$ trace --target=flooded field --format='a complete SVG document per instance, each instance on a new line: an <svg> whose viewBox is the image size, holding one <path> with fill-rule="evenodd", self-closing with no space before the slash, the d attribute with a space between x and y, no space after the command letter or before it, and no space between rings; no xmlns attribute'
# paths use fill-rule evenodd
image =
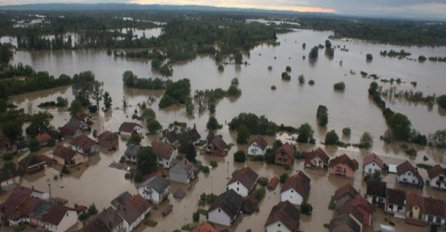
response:
<svg viewBox="0 0 446 232"><path fill-rule="evenodd" d="M225 72L219 73L213 59L205 56L173 66L174 71L172 80L190 78L192 93L196 90L219 88L227 89L233 77L237 77L242 94L238 100L223 99L216 107L216 119L225 126L218 132L229 143L235 143L235 137L228 131L227 122L242 112L250 112L264 116L277 123L296 127L307 122L315 129L317 144L324 139L326 129L317 128L316 115L317 106L321 104L328 107L329 117L327 130L335 130L340 135L343 127L350 127L352 131L350 142L357 143L363 132L369 131L374 137L373 151L392 163L397 164L408 158L397 145L387 145L378 139L387 128L381 112L368 96L367 90L371 80L361 78L359 72L375 73L383 78L402 78L401 88L413 88L409 83L415 80L418 84L416 88L428 94L445 94L446 78L445 79L446 63L420 62L380 57L380 50L404 49L416 57L422 54L426 56L443 56L446 52L446 47L433 48L403 47L369 43L353 40L332 40L333 45L348 48L348 53L336 48L334 59L326 58L321 49L317 63L312 64L301 56L307 56L312 45L323 44L331 33L302 30L291 33L279 35L280 46L259 45L244 57L249 65L225 65ZM47 71L53 75L66 74L70 75L90 69L99 81L104 82L104 89L110 92L113 100L113 111L106 114L102 112L94 117L94 128L100 133L105 130L117 131L122 121L131 121L131 117L139 102L148 102L148 97L153 97L157 100L151 105L163 127L174 121L181 121L196 125L203 138L207 136L206 125L209 115L196 113L194 118L186 117L185 107L172 107L165 110L158 110L158 103L163 91L138 90L123 88L122 73L127 70L131 70L140 77L158 77L159 73L153 72L148 60L117 58L108 55L106 50L64 50L43 52L15 51L13 62L28 64L40 71ZM104 152L72 172L71 176L53 179L60 172L53 168L48 168L43 172L22 178L22 184L47 192L50 183L53 195L69 199L71 203L88 205L94 202L99 210L108 207L111 200L123 191L136 192L135 186L124 178L125 171L108 167L113 161L118 162L125 150L125 141L121 141L119 150L111 153ZM161 212L168 203L166 202L151 214L159 223L154 230L140 226L137 231L170 231L192 222L192 214L197 208L200 193L222 193L232 172L246 164L262 176L270 177L280 175L285 172L292 173L303 168L303 161L296 162L292 170L286 170L282 167L251 161L244 164L234 164L232 155L238 148L234 145L227 157L221 158L198 155L198 159L206 163L212 160L218 161L218 167L211 170L210 174L200 174L197 182L190 185L172 184L172 193L178 188L187 190L186 198L179 200L169 197L174 206L173 213L162 219ZM323 223L329 223L333 213L327 206L336 189L347 183L351 183L363 193L366 185L361 182L361 167L353 180L329 176L326 171L304 170L311 179L309 203L314 207L313 216L302 216L300 230L305 231L324 231ZM439 129L446 129L446 114L435 105L431 110L427 106L395 101L390 103L391 108L407 115L416 129L423 133L431 133ZM280 201L280 187L269 193L261 203L259 212L250 216L244 216L230 229L236 231L261 231L271 208ZM36 106L42 102L53 100L58 96L66 97L70 102L73 98L71 87L53 89L10 97L10 101L27 111L36 112L43 110ZM421 149L413 162L423 162L424 155L429 158L428 163L436 162L446 164L445 150ZM344 149L326 148L331 157L347 153L362 163L362 158L369 152L351 148ZM58 128L68 121L69 115L65 109L48 109L55 116L51 124ZM397 231L426 231L426 228L412 227L395 219ZM445 199L445 193L425 188L420 194ZM344 93L333 92L333 84L340 81L346 82L346 89ZM291 81L282 81L280 76L287 66L292 66ZM307 81L314 80L316 85L299 85L297 78L302 73ZM395 175L388 175L385 179L390 187L395 186ZM384 217L378 209L375 222L384 222ZM365 57L368 52L374 55L372 63L367 63ZM153 138L146 137L142 144L149 144ZM122 108L124 98L128 104L127 110ZM274 91L270 89L273 84L278 88ZM304 42L307 46L306 50L301 49ZM268 65L273 67L272 72L267 69ZM305 146L301 150L307 150L312 148ZM418 190L407 188L410 192ZM351 75L351 70L357 74Z"/></svg>

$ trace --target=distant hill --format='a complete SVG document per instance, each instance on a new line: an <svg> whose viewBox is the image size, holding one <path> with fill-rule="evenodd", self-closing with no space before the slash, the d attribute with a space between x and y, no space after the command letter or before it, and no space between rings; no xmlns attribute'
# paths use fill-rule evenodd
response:
<svg viewBox="0 0 446 232"><path fill-rule="evenodd" d="M242 12L257 13L292 14L319 15L333 15L335 14L319 13L310 13L290 11L256 9L236 8L229 8L198 5L166 5L154 4L150 5L109 3L87 4L75 3L48 3L44 4L34 4L12 5L8 5L0 6L0 10L23 11L92 11L96 10L113 11L129 11L138 10L161 11L186 11L209 12L231 12L238 13Z"/></svg>

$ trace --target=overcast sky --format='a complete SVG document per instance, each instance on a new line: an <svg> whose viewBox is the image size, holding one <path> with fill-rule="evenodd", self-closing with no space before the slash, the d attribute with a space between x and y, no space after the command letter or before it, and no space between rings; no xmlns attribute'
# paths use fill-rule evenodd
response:
<svg viewBox="0 0 446 232"><path fill-rule="evenodd" d="M183 5L187 4L215 6L220 7L228 7L251 8L267 9L288 10L312 12L329 12L344 15L384 16L393 17L423 18L427 19L436 18L446 20L446 0L167 0L105 0L101 1L97 0L8 0L0 0L0 5L4 5L36 3L65 3L69 2L74 3L128 3L151 4L166 4Z"/></svg>

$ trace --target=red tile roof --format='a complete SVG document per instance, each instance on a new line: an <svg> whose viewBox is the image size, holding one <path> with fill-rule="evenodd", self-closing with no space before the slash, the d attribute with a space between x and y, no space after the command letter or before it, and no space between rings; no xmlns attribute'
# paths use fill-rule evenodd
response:
<svg viewBox="0 0 446 232"><path fill-rule="evenodd" d="M351 168L353 170L357 170L358 168L358 163L355 159L351 159L345 154L342 155L337 157L331 160L330 159L329 166L331 167L335 166L339 164L345 164Z"/></svg>
<svg viewBox="0 0 446 232"><path fill-rule="evenodd" d="M380 169L383 169L385 164L384 163L382 159L377 155L374 153L373 153L369 155L365 157L364 156L363 165L364 166L365 166L373 162L374 162L380 167L382 168Z"/></svg>
<svg viewBox="0 0 446 232"><path fill-rule="evenodd" d="M53 151L53 155L59 157L60 157L66 161L66 162L70 162L72 159L76 154L76 152L62 145L58 145Z"/></svg>
<svg viewBox="0 0 446 232"><path fill-rule="evenodd" d="M310 161L317 157L321 159L324 163L328 163L329 159L329 157L323 149L319 148L310 152L307 152L303 153L304 158L309 162Z"/></svg>
<svg viewBox="0 0 446 232"><path fill-rule="evenodd" d="M106 130L98 136L98 141L101 145L108 146L118 146L119 142L119 140L118 135L107 130Z"/></svg>
<svg viewBox="0 0 446 232"><path fill-rule="evenodd" d="M335 191L334 198L335 200L340 198L346 195L350 195L351 198L353 198L360 194L358 192L351 184L347 184L343 186L342 187Z"/></svg>
<svg viewBox="0 0 446 232"><path fill-rule="evenodd" d="M227 185L229 185L237 181L244 185L248 190L248 191L252 190L255 186L259 177L259 175L250 168L248 167L246 167L239 170L237 170L233 172L231 180L229 181Z"/></svg>
<svg viewBox="0 0 446 232"><path fill-rule="evenodd" d="M142 214L148 210L151 206L152 205L141 196L142 195L136 194L129 200L129 203L135 207L138 211L141 215Z"/></svg>
<svg viewBox="0 0 446 232"><path fill-rule="evenodd" d="M278 177L274 176L276 177L272 177L269 182L267 186L268 189L270 190L274 190L277 186L279 182L280 181Z"/></svg>
<svg viewBox="0 0 446 232"><path fill-rule="evenodd" d="M298 209L292 204L288 201L284 201L279 203L273 207L271 211L265 224L265 227L274 223L279 222L283 223L290 231L298 231L298 229L300 221L300 214Z"/></svg>
<svg viewBox="0 0 446 232"><path fill-rule="evenodd" d="M84 151L89 152L90 152L90 150L96 143L95 141L91 139L87 136L83 134L81 135L76 137L71 140L71 145L82 148Z"/></svg>
<svg viewBox="0 0 446 232"><path fill-rule="evenodd" d="M437 164L437 165L434 166L428 169L427 171L429 178L433 179L434 178L443 174L444 175L446 176L446 169Z"/></svg>
<svg viewBox="0 0 446 232"><path fill-rule="evenodd" d="M43 217L43 221L47 222L53 225L58 225L65 216L68 210L69 211L70 210L68 207L59 205L53 205Z"/></svg>
<svg viewBox="0 0 446 232"><path fill-rule="evenodd" d="M429 198L425 198L425 213L429 215L433 215L441 218L445 218L446 216L446 210L445 203L442 201L437 199Z"/></svg>
<svg viewBox="0 0 446 232"><path fill-rule="evenodd" d="M199 225L192 230L192 232L218 232L218 230L216 230L213 226L208 223L204 223L204 224Z"/></svg>
<svg viewBox="0 0 446 232"><path fill-rule="evenodd" d="M142 127L142 126L136 123L130 122L124 122L120 125L119 130L120 132L124 132L131 133L134 131L135 127Z"/></svg>
<svg viewBox="0 0 446 232"><path fill-rule="evenodd" d="M40 143L44 143L49 141L51 138L51 136L47 133L42 133L44 134L39 134L35 136L35 138L36 142L40 144Z"/></svg>
<svg viewBox="0 0 446 232"><path fill-rule="evenodd" d="M401 190L387 188L386 193L386 202L389 204L394 204L402 206L403 206L407 203L405 203L406 199L406 192Z"/></svg>
<svg viewBox="0 0 446 232"><path fill-rule="evenodd" d="M406 200L407 210L411 210L413 208L411 207L418 206L420 209L420 213L423 214L425 213L425 204L424 197L412 192L408 192L407 194L406 192Z"/></svg>
<svg viewBox="0 0 446 232"><path fill-rule="evenodd" d="M154 141L152 144L152 149L155 154L159 157L165 159L170 159L174 150L174 147L171 145L170 144L158 141Z"/></svg>
<svg viewBox="0 0 446 232"><path fill-rule="evenodd" d="M268 144L264 138L260 136L257 137L249 143L249 146L255 142L256 144L257 142L257 144L263 151L268 145Z"/></svg>
<svg viewBox="0 0 446 232"><path fill-rule="evenodd" d="M301 171L298 172L298 173L288 178L283 185L281 191L281 193L286 191L290 189L293 189L301 195L304 200L308 199L310 188L310 178L307 176Z"/></svg>
<svg viewBox="0 0 446 232"><path fill-rule="evenodd" d="M417 168L412 165L409 161L406 161L397 166L397 175L401 175L408 171L409 171L416 177L417 177L420 182L423 182L423 178L421 176L418 172Z"/></svg>

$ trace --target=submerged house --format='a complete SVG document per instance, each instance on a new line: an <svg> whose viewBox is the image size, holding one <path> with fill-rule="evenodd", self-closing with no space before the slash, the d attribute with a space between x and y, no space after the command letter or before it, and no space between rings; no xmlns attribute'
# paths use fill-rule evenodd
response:
<svg viewBox="0 0 446 232"><path fill-rule="evenodd" d="M178 183L188 184L192 182L196 177L198 173L198 168L192 163L186 159L182 159L184 160L173 160L171 164L172 166L169 170L169 178L171 181L180 182Z"/></svg>
<svg viewBox="0 0 446 232"><path fill-rule="evenodd" d="M293 165L295 157L295 151L293 146L288 143L284 143L275 153L275 163L281 165L287 166L290 167Z"/></svg>
<svg viewBox="0 0 446 232"><path fill-rule="evenodd" d="M250 168L246 167L239 170L234 171L230 180L227 185L227 190L233 189L231 190L233 190L238 194L243 197L247 197L251 191L252 192L254 190L259 179L259 175Z"/></svg>
<svg viewBox="0 0 446 232"><path fill-rule="evenodd" d="M80 135L80 136L73 138L70 144L71 144L71 149L72 149L80 153L85 155L90 156L99 152L99 146L96 142L85 135Z"/></svg>
<svg viewBox="0 0 446 232"><path fill-rule="evenodd" d="M300 213L297 207L289 202L285 201L277 204L273 207L269 215L264 227L266 232L275 232L279 231L286 232L298 232L300 221Z"/></svg>
<svg viewBox="0 0 446 232"><path fill-rule="evenodd" d="M118 135L107 130L106 130L98 136L98 141L99 145L104 147L109 150L115 150L119 148L119 137Z"/></svg>
<svg viewBox="0 0 446 232"><path fill-rule="evenodd" d="M131 122L124 122L120 125L119 129L119 133L124 137L129 137L134 133L138 134L142 134L143 130L143 128L140 124Z"/></svg>
<svg viewBox="0 0 446 232"><path fill-rule="evenodd" d="M358 162L354 159L349 158L346 154L337 157L329 161L329 173L331 174L348 177L348 178L352 178L354 177L354 173L358 168Z"/></svg>
<svg viewBox="0 0 446 232"><path fill-rule="evenodd" d="M86 156L81 155L70 149L65 147L62 145L58 145L53 151L52 156L53 154L53 159L59 164L63 166L72 167L79 165L79 164L88 162L88 157Z"/></svg>
<svg viewBox="0 0 446 232"><path fill-rule="evenodd" d="M429 183L431 187L440 189L441 190L446 190L446 168L444 168L437 164L437 165L434 166L428 169L427 171L429 179Z"/></svg>
<svg viewBox="0 0 446 232"><path fill-rule="evenodd" d="M363 159L363 169L364 175L371 175L378 172L379 173L386 173L388 169L387 165L384 162L379 156L373 153L367 156Z"/></svg>
<svg viewBox="0 0 446 232"><path fill-rule="evenodd" d="M167 169L171 167L171 163L178 155L178 151L171 145L170 144L158 141L154 141L152 144L152 148L153 152L157 155L159 165L160 165Z"/></svg>
<svg viewBox="0 0 446 232"><path fill-rule="evenodd" d="M159 204L162 202L167 199L167 198L170 193L170 182L160 176L156 176L147 180L138 186L138 193L145 199L155 204Z"/></svg>
<svg viewBox="0 0 446 232"><path fill-rule="evenodd" d="M268 144L264 138L260 136L257 137L249 143L248 148L248 155L251 156L264 156L266 152L268 145Z"/></svg>
<svg viewBox="0 0 446 232"><path fill-rule="evenodd" d="M405 219L406 203L406 192L401 190L387 188L386 190L386 194L385 209L384 207L385 212L390 214L397 218Z"/></svg>
<svg viewBox="0 0 446 232"><path fill-rule="evenodd" d="M288 201L293 204L296 205L300 205L305 202L306 202L309 196L310 188L310 178L307 176L301 171L298 172L298 173L288 178L282 186L281 193L281 201Z"/></svg>
<svg viewBox="0 0 446 232"><path fill-rule="evenodd" d="M325 151L320 148L317 149L313 151L304 153L303 156L305 160L305 168L327 168L329 164L329 157L326 153Z"/></svg>
<svg viewBox="0 0 446 232"><path fill-rule="evenodd" d="M227 150L226 146L227 146L226 142L223 140L221 136L215 136L210 142L207 147L206 150L208 154L213 155L222 156L226 156L227 154Z"/></svg>
<svg viewBox="0 0 446 232"><path fill-rule="evenodd" d="M416 168L408 161L406 161L397 166L397 175L396 179L397 183L400 183L415 186L419 188L422 188L424 184L423 182L423 178L421 176L418 172L417 168Z"/></svg>
<svg viewBox="0 0 446 232"><path fill-rule="evenodd" d="M239 214L241 210L243 199L240 195L235 192L234 190L230 189L218 196L216 200L213 202L208 210L208 221L213 223L227 226L231 226L234 222Z"/></svg>

